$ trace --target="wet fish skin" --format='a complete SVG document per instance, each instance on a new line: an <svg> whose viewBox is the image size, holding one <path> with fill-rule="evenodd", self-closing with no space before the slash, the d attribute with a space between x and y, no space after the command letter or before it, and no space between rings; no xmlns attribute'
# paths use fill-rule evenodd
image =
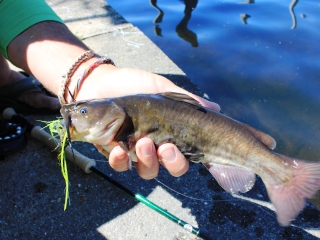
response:
<svg viewBox="0 0 320 240"><path fill-rule="evenodd" d="M84 141L96 144L103 145L118 142L129 152L132 159L136 162L135 144L140 138L147 136L151 138L157 146L167 142L174 143L189 160L203 163L223 188L229 193L248 192L253 187L255 180L255 174L259 175L265 184L270 198L276 209L278 220L281 225L288 225L304 207L306 198L312 198L320 186L320 164L307 162L287 157L270 151L277 145L273 138L262 132L211 110L202 107L197 101L186 95L177 93L164 93L160 94L145 94L128 96L117 98L83 102L62 106L61 113L66 123L71 120L72 132L71 141Z"/></svg>

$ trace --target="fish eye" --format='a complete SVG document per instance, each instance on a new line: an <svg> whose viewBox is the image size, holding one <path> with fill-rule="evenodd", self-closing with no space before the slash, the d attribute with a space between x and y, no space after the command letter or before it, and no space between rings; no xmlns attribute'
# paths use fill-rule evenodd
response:
<svg viewBox="0 0 320 240"><path fill-rule="evenodd" d="M86 114L87 113L87 109L88 108L84 107L79 110L80 114Z"/></svg>

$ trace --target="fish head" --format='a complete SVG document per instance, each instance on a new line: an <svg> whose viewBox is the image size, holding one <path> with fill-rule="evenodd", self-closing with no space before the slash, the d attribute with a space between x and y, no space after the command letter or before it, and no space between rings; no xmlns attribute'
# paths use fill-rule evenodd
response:
<svg viewBox="0 0 320 240"><path fill-rule="evenodd" d="M120 106L119 106L111 100L105 99L107 100L101 100L83 101L75 103L67 104L63 105L60 111L63 118L65 127L69 130L69 137L71 141L82 141L100 145L106 145L110 143L113 139L122 125L126 116L125 110Z"/></svg>

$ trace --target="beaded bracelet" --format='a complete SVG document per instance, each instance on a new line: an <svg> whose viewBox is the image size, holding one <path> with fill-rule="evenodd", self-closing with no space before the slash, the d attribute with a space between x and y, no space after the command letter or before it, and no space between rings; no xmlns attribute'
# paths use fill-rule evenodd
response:
<svg viewBox="0 0 320 240"><path fill-rule="evenodd" d="M94 52L92 50L88 50L77 58L77 59L72 65L66 73L62 76L62 80L59 87L58 98L61 104L65 104L67 103L64 96L65 90L65 89L71 78L74 73L79 66L84 62L90 59L94 56Z"/></svg>
<svg viewBox="0 0 320 240"><path fill-rule="evenodd" d="M77 96L83 82L92 71L101 64L113 64L111 65L115 66L115 64L110 58L104 57L102 57L94 63L88 68L86 69L80 78L79 78L74 90L72 97L72 102L74 102L76 97Z"/></svg>

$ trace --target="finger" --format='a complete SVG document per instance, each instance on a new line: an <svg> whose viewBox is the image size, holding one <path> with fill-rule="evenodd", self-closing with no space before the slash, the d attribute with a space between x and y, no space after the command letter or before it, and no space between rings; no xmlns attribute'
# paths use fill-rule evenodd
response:
<svg viewBox="0 0 320 240"><path fill-rule="evenodd" d="M106 151L101 145L94 144L95 148L96 147L98 151L99 152L107 158L109 159L109 157L111 150L110 151Z"/></svg>
<svg viewBox="0 0 320 240"><path fill-rule="evenodd" d="M167 143L160 146L157 151L159 159L160 159L163 166L168 170L170 174L176 177L178 177L182 175L187 172L189 167L189 163L184 156L178 149L175 145L170 143Z"/></svg>
<svg viewBox="0 0 320 240"><path fill-rule="evenodd" d="M41 100L42 102L41 107L44 108L49 108L53 110L61 109L60 108L61 106L59 101L58 98L50 96L48 96L44 94L43 95L43 96Z"/></svg>
<svg viewBox="0 0 320 240"><path fill-rule="evenodd" d="M26 103L31 106L35 108L48 108L54 110L55 110L60 108L60 104L58 99L54 97L46 95L44 92L27 92L20 95L16 98L18 100Z"/></svg>
<svg viewBox="0 0 320 240"><path fill-rule="evenodd" d="M188 92L187 93L187 94L196 100L203 106L211 109L218 112L221 110L220 105L214 102L212 102L196 95L192 94Z"/></svg>
<svg viewBox="0 0 320 240"><path fill-rule="evenodd" d="M112 168L120 172L128 170L129 166L128 162L129 160L129 158L127 154L120 146L115 146L110 153L109 158L109 163Z"/></svg>
<svg viewBox="0 0 320 240"><path fill-rule="evenodd" d="M142 178L147 179L151 179L155 178L158 174L159 170L159 162L158 158L154 144L152 140L148 138L142 138L137 142L136 147L136 154L138 159L138 163L135 163L136 168L138 173Z"/></svg>
<svg viewBox="0 0 320 240"><path fill-rule="evenodd" d="M198 99L194 98L197 100L201 103L202 106L209 108L215 111L220 112L221 108L220 105L214 102L209 101L205 99L198 97L196 98Z"/></svg>

